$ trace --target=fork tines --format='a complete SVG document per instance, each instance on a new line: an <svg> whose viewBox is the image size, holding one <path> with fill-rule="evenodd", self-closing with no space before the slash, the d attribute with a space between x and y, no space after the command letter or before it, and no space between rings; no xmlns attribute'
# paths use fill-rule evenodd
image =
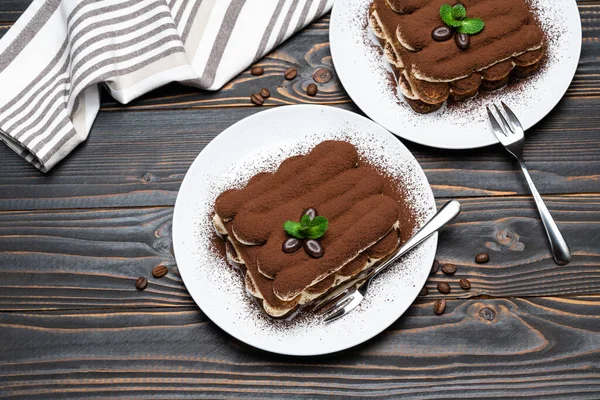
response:
<svg viewBox="0 0 600 400"><path fill-rule="evenodd" d="M511 137L513 134L521 137L525 134L519 120L509 107L503 102L501 103L503 111L495 104L493 105L498 117L495 116L490 107L486 106L489 119L493 129L494 133L501 142L506 145L505 138Z"/></svg>

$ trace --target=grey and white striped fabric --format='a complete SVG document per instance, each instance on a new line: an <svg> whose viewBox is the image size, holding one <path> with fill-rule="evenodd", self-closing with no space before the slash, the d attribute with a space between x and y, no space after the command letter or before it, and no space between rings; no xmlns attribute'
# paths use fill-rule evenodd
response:
<svg viewBox="0 0 600 400"><path fill-rule="evenodd" d="M233 77L313 20L329 11L334 0L35 0L0 42L0 139L40 170L45 173L86 139L99 109L99 84L104 84L116 100L125 103L168 82L177 81L206 90L217 90Z"/></svg>

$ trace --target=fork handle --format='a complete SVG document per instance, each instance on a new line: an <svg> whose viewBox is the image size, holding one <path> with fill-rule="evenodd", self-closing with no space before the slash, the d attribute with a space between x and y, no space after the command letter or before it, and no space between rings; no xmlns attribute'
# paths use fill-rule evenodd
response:
<svg viewBox="0 0 600 400"><path fill-rule="evenodd" d="M549 241L553 257L558 265L567 265L571 260L571 253L568 245L562 235L559 229L551 215L541 196L536 188L532 179L523 160L519 160L519 163L534 199Z"/></svg>
<svg viewBox="0 0 600 400"><path fill-rule="evenodd" d="M368 275L363 278L365 282L369 281L396 261L410 250L428 238L459 215L460 211L460 203L455 200L451 200L442 207L423 227L383 263L371 271Z"/></svg>

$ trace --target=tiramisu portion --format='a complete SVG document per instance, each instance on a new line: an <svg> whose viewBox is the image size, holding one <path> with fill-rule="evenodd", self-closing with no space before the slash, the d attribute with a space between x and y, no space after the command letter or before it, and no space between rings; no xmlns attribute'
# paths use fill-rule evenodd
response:
<svg viewBox="0 0 600 400"><path fill-rule="evenodd" d="M394 251L401 240L401 229L410 235L414 227L414 221L390 179L362 160L352 144L342 141L323 141L307 154L286 159L274 173L257 173L243 188L224 191L216 200L213 221L216 229L226 241L228 259L244 269L246 288L262 305L266 313L274 317L286 317L299 306L320 297L341 283L353 277Z"/></svg>
<svg viewBox="0 0 600 400"><path fill-rule="evenodd" d="M459 3L446 0L372 0L369 15L370 27L379 40L397 78L399 86L404 96L415 112L426 113L438 110L446 100L462 101L477 95L480 90L493 91L505 86L511 77L523 79L535 74L545 53L544 35L525 0L463 0Z"/></svg>

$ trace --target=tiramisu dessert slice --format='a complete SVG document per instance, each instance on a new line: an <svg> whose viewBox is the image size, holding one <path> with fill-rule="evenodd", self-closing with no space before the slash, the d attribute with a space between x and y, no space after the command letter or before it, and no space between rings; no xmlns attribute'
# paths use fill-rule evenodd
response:
<svg viewBox="0 0 600 400"><path fill-rule="evenodd" d="M396 76L399 87L410 106L418 113L428 113L439 109L446 100L463 101L477 95L479 90L492 91L505 86L511 77L523 79L535 74L545 53L544 35L525 0L463 0L449 5L448 0L373 0L370 7L369 16L370 27L379 40Z"/></svg>
<svg viewBox="0 0 600 400"><path fill-rule="evenodd" d="M353 277L394 251L402 239L401 230L406 230L406 237L413 233L414 221L390 179L362 160L352 144L342 141L323 141L307 154L286 159L274 173L258 173L243 188L224 191L216 200L213 221L216 229L226 241L228 259L244 269L246 288L262 305L266 313L274 317L288 316L302 304L306 304L323 295L341 283Z"/></svg>

